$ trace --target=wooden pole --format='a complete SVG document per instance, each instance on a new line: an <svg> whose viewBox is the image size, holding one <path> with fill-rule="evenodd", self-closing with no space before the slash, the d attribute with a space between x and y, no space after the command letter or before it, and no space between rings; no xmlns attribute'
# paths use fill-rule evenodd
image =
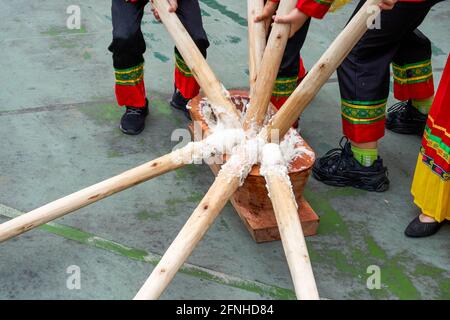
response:
<svg viewBox="0 0 450 320"><path fill-rule="evenodd" d="M263 123L267 110L274 85L290 33L290 25L274 23L266 46L258 75L254 87L254 93L251 98L252 100L244 118L244 130L254 129L258 130ZM277 11L277 15L283 15L288 14L295 6L298 0L282 0Z"/></svg>
<svg viewBox="0 0 450 320"><path fill-rule="evenodd" d="M271 136L270 131L275 130L279 130L278 136L282 138L289 129L294 121L299 117L333 73L338 67L367 30L368 27L378 15L372 8L377 8L381 0L367 0L367 1L325 52L314 66L309 72L283 106L273 117L270 122L268 128L268 136Z"/></svg>
<svg viewBox="0 0 450 320"><path fill-rule="evenodd" d="M134 298L136 300L149 300L158 299L180 268L190 255L198 243L203 237L230 198L238 188L240 183L240 178L238 173L241 169L239 156L233 155L222 168L211 187L166 252L145 283ZM239 164L236 166L228 165L232 163Z"/></svg>
<svg viewBox="0 0 450 320"><path fill-rule="evenodd" d="M270 171L264 176L267 182L267 186L273 206L283 246L293 281L297 298L301 300L317 300L319 297L309 256L304 236L299 218L295 199L290 182L286 178L281 176L274 171Z"/></svg>
<svg viewBox="0 0 450 320"><path fill-rule="evenodd" d="M231 100L225 96L225 89L216 77L196 45L175 13L168 12L169 4L167 0L153 0L153 6L157 9L162 22L172 37L178 50L210 102L216 117L232 128L241 128L239 114Z"/></svg>
<svg viewBox="0 0 450 320"><path fill-rule="evenodd" d="M264 22L254 22L255 17L262 14L264 6L264 0L248 0L248 26L249 55L249 61L250 97L254 96L254 92L257 76L259 73L264 52L266 45L266 28ZM278 110L269 101L269 107L274 113Z"/></svg>
<svg viewBox="0 0 450 320"><path fill-rule="evenodd" d="M298 214L298 209L289 176L287 167L278 144L272 143L265 145L262 151L261 168L261 174L265 177L269 194L274 210L282 242L294 285L297 298L301 300L315 300L319 299L318 293L301 224Z"/></svg>
<svg viewBox="0 0 450 320"><path fill-rule="evenodd" d="M133 186L185 165L187 161L180 161L183 159L190 159L199 143L190 143L186 147L176 150L171 153L156 159L111 178L86 188L62 198L8 221L0 225L0 242L2 242L69 213Z"/></svg>
<svg viewBox="0 0 450 320"><path fill-rule="evenodd" d="M259 22L254 21L256 17L261 15L263 11L264 5L264 0L247 0L248 16L248 34L249 56L249 67L250 89L250 98L252 95L256 81L257 75L260 69L262 59L266 45L266 32L265 25L263 21Z"/></svg>

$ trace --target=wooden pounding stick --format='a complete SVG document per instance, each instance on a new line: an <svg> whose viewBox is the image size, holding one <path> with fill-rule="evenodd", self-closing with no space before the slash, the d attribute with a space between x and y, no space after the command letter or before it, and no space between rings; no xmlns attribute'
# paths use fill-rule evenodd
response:
<svg viewBox="0 0 450 320"><path fill-rule="evenodd" d="M265 49L261 64L252 93L250 105L244 118L244 130L254 129L257 130L261 127L266 116L272 92L278 72L284 53L290 32L290 24L284 24L274 23ZM287 15L295 6L298 0L282 0L277 11L277 15Z"/></svg>
<svg viewBox="0 0 450 320"><path fill-rule="evenodd" d="M339 66L352 49L362 37L378 14L374 12L373 8L377 8L382 0L367 0L366 2L324 53L284 104L282 108L273 116L268 125L266 134L269 140L272 135L271 131L278 130L278 135L281 139L314 98L322 87Z"/></svg>
<svg viewBox="0 0 450 320"><path fill-rule="evenodd" d="M169 12L169 4L167 0L153 0L153 6L157 11L162 22L173 39L178 50L208 99L216 117L224 123L230 128L241 128L239 112L229 98L226 98L225 89L216 77L196 45L177 16L174 12Z"/></svg>

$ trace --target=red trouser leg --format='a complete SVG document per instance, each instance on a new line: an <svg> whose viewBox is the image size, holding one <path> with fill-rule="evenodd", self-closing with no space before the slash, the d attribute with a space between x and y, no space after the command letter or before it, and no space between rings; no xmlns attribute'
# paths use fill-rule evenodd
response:
<svg viewBox="0 0 450 320"><path fill-rule="evenodd" d="M271 101L274 106L279 110L284 104L295 89L297 85L298 79L297 75L289 78L276 78L274 89L272 93ZM297 129L298 126L298 120L292 126Z"/></svg>
<svg viewBox="0 0 450 320"><path fill-rule="evenodd" d="M115 86L115 91L117 102L120 106L145 107L146 103L146 94L144 80L144 65L142 62L141 64L131 68L125 69L115 69L115 77L116 81Z"/></svg>
<svg viewBox="0 0 450 320"><path fill-rule="evenodd" d="M131 3L121 0L112 0L112 5L111 9L113 30L113 40L108 49L113 53L113 62L115 73L115 93L118 105L123 106L138 107L144 107L146 104L146 95L144 81L144 60L143 56L146 46L144 38L140 27L144 12L147 2L141 1L135 3Z"/></svg>
<svg viewBox="0 0 450 320"><path fill-rule="evenodd" d="M392 63L394 82L394 94L395 98L401 101L404 101L412 99L426 99L432 97L434 94L434 87L432 70L431 59L420 62L402 65Z"/></svg>
<svg viewBox="0 0 450 320"><path fill-rule="evenodd" d="M185 63L181 56L177 53L175 53L175 76L174 74L176 88L180 91L183 97L187 99L191 99L199 94L200 87L189 68Z"/></svg>
<svg viewBox="0 0 450 320"><path fill-rule="evenodd" d="M385 116L385 111L387 99L384 99L376 101L350 101L342 98L341 102L342 116L342 120L344 135L354 142L359 143L369 142L378 140L384 136Z"/></svg>
<svg viewBox="0 0 450 320"><path fill-rule="evenodd" d="M276 79L275 85L274 89L272 93L271 102L278 110L282 107L292 93L296 88L296 87L303 79L306 75L306 70L304 66L302 58L300 56L300 66L298 76L288 77L280 77ZM293 125L294 129L298 127L298 120Z"/></svg>
<svg viewBox="0 0 450 320"><path fill-rule="evenodd" d="M272 104L278 109L280 109L292 93L296 88L298 80L298 75L290 77L279 77L276 79L271 99Z"/></svg>
<svg viewBox="0 0 450 320"><path fill-rule="evenodd" d="M408 33L403 37L400 45L392 61L392 65L394 85L394 95L396 99L403 101L414 99L426 99L431 98L434 94L434 88L431 59L432 53L432 48L431 41L422 33L417 29Z"/></svg>

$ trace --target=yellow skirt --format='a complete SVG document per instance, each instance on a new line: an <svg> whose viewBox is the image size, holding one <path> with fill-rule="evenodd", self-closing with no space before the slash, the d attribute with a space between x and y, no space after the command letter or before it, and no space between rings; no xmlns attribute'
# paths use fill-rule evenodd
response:
<svg viewBox="0 0 450 320"><path fill-rule="evenodd" d="M414 203L421 209L424 214L433 218L437 221L440 222L446 219L450 221L450 181L445 181L432 171L431 168L422 162L422 155L419 154L414 176L411 192L414 198Z"/></svg>

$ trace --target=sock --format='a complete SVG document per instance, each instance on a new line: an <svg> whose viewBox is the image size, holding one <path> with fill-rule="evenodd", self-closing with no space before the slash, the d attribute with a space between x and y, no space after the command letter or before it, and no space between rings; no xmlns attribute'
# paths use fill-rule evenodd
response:
<svg viewBox="0 0 450 320"><path fill-rule="evenodd" d="M432 97L425 99L419 99L421 100L416 99L412 99L412 106L418 110L421 113L425 115L426 115L429 113L434 97L433 95Z"/></svg>
<svg viewBox="0 0 450 320"><path fill-rule="evenodd" d="M377 160L378 156L378 149L364 149L356 147L352 145L351 148L354 157L362 166L369 167Z"/></svg>

